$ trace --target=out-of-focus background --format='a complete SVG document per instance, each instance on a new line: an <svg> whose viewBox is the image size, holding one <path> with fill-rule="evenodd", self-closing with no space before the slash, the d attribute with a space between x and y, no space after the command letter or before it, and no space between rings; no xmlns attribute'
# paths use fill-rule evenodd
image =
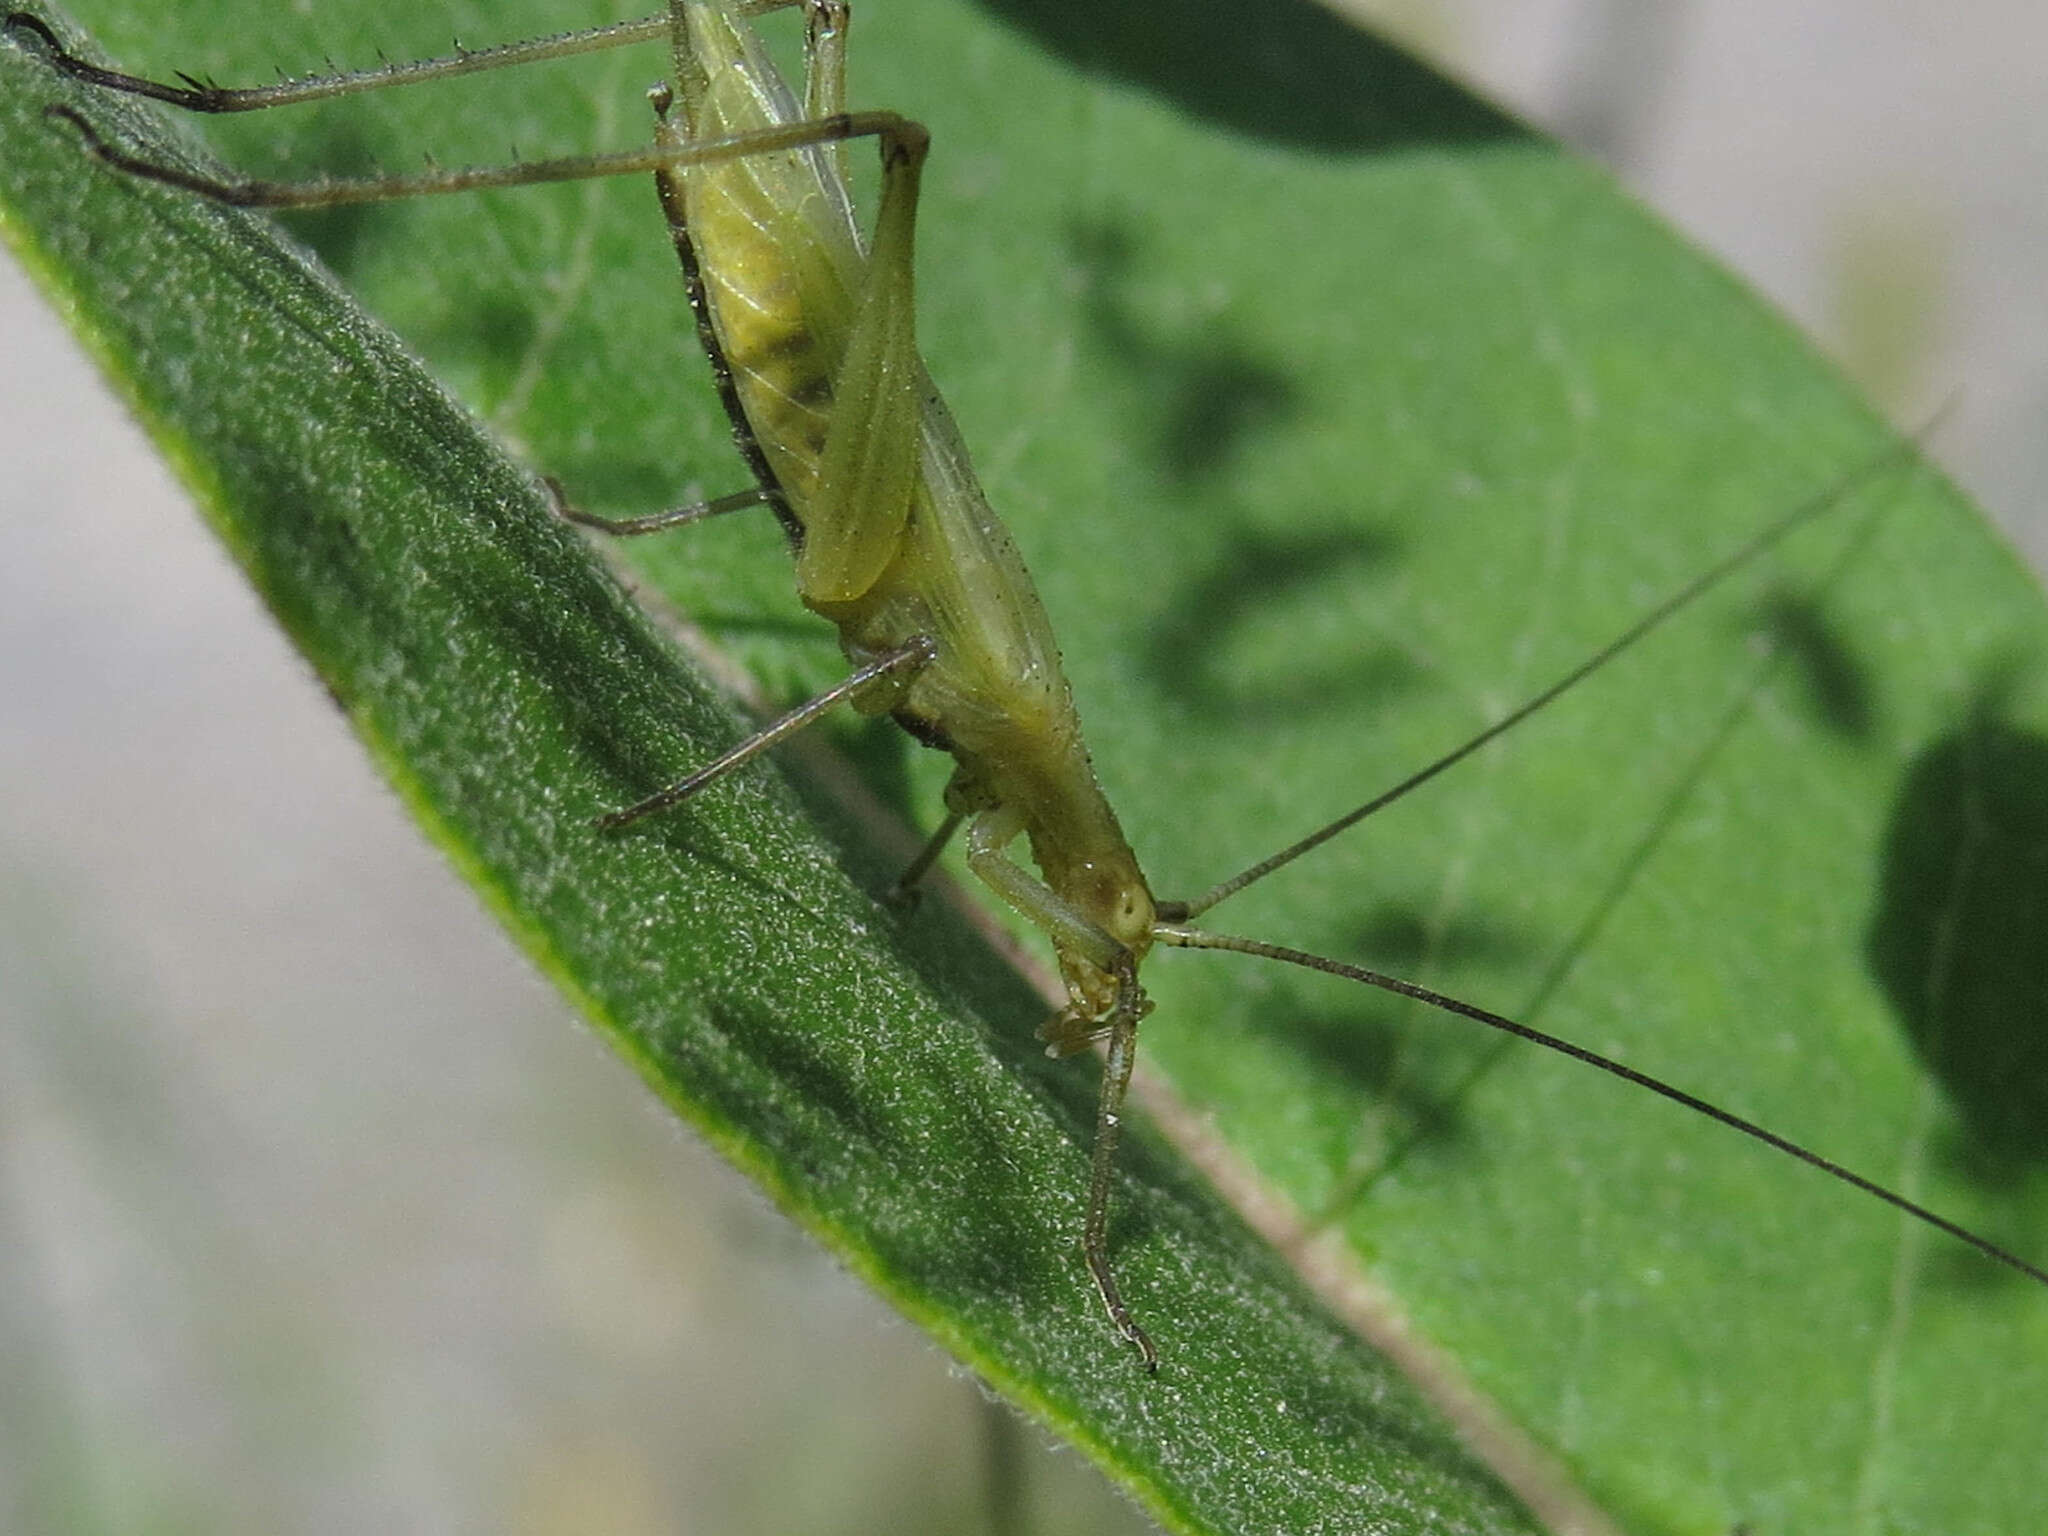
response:
<svg viewBox="0 0 2048 1536"><path fill-rule="evenodd" d="M0 1524L9 1531L1048 1532L1145 1528L1086 1468L1009 1421L670 1120L533 975L418 836L139 435L17 272L0 263ZM2048 563L2048 95L2048 13L2023 0L1893 0L1388 0L1356 7L1446 67L1613 164L1626 182L1787 309L1905 423L1961 394L1933 447L2035 560Z"/></svg>
<svg viewBox="0 0 2048 1536"><path fill-rule="evenodd" d="M1929 447L2013 538L2037 570L2048 569L2048 116L2048 12L2023 0L1974 0L1967 8L1910 0L1421 0L1335 0L1338 4L1613 168L1628 187L1790 314L1898 422L1916 430L1952 401Z"/></svg>

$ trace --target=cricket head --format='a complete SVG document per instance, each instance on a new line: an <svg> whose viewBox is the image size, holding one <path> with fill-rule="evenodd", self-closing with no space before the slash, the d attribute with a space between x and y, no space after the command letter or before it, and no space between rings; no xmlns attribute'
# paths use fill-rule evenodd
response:
<svg viewBox="0 0 2048 1536"><path fill-rule="evenodd" d="M1152 899L1141 887L1120 918L1131 938L1117 937L1117 948L1101 960L1063 945L1058 947L1061 970L1069 998L1067 1006L1037 1031L1051 1056L1062 1057L1084 1049L1110 1033L1121 1020L1134 1025L1154 1009L1138 978L1139 964L1152 945ZM1143 928L1132 927L1140 908L1145 919Z"/></svg>

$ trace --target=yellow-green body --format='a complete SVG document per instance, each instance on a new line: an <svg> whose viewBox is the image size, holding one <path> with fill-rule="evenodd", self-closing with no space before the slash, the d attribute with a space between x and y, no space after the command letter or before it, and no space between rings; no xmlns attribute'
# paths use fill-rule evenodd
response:
<svg viewBox="0 0 2048 1536"><path fill-rule="evenodd" d="M890 710L917 737L954 755L953 809L982 814L985 843L1023 832L1051 896L1137 958L1150 944L1154 904L1129 846L1094 777L1049 623L1021 558L979 488L950 413L929 380L911 337L910 219L916 183L886 185L871 255L854 219L835 144L664 170L665 196L693 251L703 308L728 374L736 427L774 479L797 550L798 591L805 604L838 627L848 657L863 663L925 635L935 646L932 662L866 708ZM674 43L681 122L662 131L697 144L820 117L819 102L797 103L746 24L705 0L677 0ZM1076 937L1058 914L1026 910L1052 934L1071 993L1075 1022L1099 1020L1115 1001L1097 944Z"/></svg>

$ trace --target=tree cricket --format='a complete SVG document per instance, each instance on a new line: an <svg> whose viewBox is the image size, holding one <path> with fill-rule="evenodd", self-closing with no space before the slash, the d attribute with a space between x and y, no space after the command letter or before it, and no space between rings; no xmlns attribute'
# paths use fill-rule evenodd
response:
<svg viewBox="0 0 2048 1536"><path fill-rule="evenodd" d="M848 111L844 87L846 9L832 0L806 2L806 80L792 91L762 52L749 21L794 0L740 6L674 0L667 12L614 26L377 70L236 90L158 83L108 71L69 55L31 13L11 14L8 29L36 34L58 68L87 83L202 112L244 111L395 86L666 38L675 78L654 93L655 143L644 149L468 171L299 183L213 180L131 155L74 112L61 115L110 168L247 208L308 208L605 176L653 176L753 489L623 521L580 512L558 491L563 515L611 534L646 534L737 511L766 508L789 534L802 602L836 627L852 673L712 763L600 820L610 831L677 805L840 703L892 717L920 741L955 757L945 821L913 876L964 826L969 868L1052 944L1067 990L1067 1005L1041 1032L1054 1055L1106 1044L1081 1248L1108 1319L1151 1371L1159 1354L1118 1287L1109 1237L1116 1148L1140 1023L1152 1008L1138 973L1153 946L1231 950L1364 982L1532 1040L1656 1092L1825 1171L2045 1284L2043 1270L1840 1165L1666 1083L1491 1012L1364 968L1193 926L1208 910L1475 752L1648 632L1711 583L1831 503L1830 497L1797 510L1646 615L1612 645L1404 783L1190 900L1157 901L1090 766L1048 621L1021 561L981 495L959 434L924 369L915 338L912 268L919 181L930 145L921 125L889 111ZM842 158L850 140L879 142L883 189L869 234L857 224ZM1020 837L1038 873L1012 856Z"/></svg>

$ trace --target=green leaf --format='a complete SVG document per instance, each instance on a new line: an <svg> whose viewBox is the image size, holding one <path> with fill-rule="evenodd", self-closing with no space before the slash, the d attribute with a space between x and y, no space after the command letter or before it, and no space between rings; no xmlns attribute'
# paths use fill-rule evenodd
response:
<svg viewBox="0 0 2048 1536"><path fill-rule="evenodd" d="M855 17L853 99L916 113L936 134L920 233L924 345L1059 626L1099 768L1162 895L1188 895L1410 770L1539 686L1760 524L1871 461L1887 435L1779 322L1580 165L1368 39L1294 6L1236 10L872 0ZM1503 1494L1152 1136L1129 1154L1115 1235L1126 1288L1166 1358L1147 1382L1101 1322L1075 1254L1092 1073L1033 1055L1039 1005L933 902L906 923L882 911L874 824L804 792L827 832L805 831L775 774L751 774L635 837L597 839L586 819L701 761L741 729L456 408L260 222L102 173L36 114L58 95L137 143L161 133L156 113L64 90L26 53L4 48L5 231L130 397L432 835L662 1094L912 1317L1187 1530L1521 1529ZM1925 470L1898 470L1458 775L1215 914L1218 926L1381 964L1625 1057L1921 1197L2033 1256L2048 1250L2042 919L2048 916L2040 595L1955 495ZM1299 1268L1333 1294L1366 1269L1408 1330L1630 1532L2024 1530L2048 1390L2048 1303L1887 1212L1664 1104L1382 998L1220 955L1154 960L1145 1056L1276 1210L1326 1234ZM593 510L628 513L740 485L648 190L635 182L350 211L293 226L471 407ZM491 160L639 141L648 52L206 126L225 157L255 171ZM730 520L633 553L650 585L781 700L840 675L835 645L796 605L773 529ZM124 65L256 81L275 64L443 49L445 17L325 6L309 19L229 0L155 11L110 0L81 9ZM844 732L873 795L928 824L946 764L885 732ZM531 3L494 5L484 42L596 20Z"/></svg>

